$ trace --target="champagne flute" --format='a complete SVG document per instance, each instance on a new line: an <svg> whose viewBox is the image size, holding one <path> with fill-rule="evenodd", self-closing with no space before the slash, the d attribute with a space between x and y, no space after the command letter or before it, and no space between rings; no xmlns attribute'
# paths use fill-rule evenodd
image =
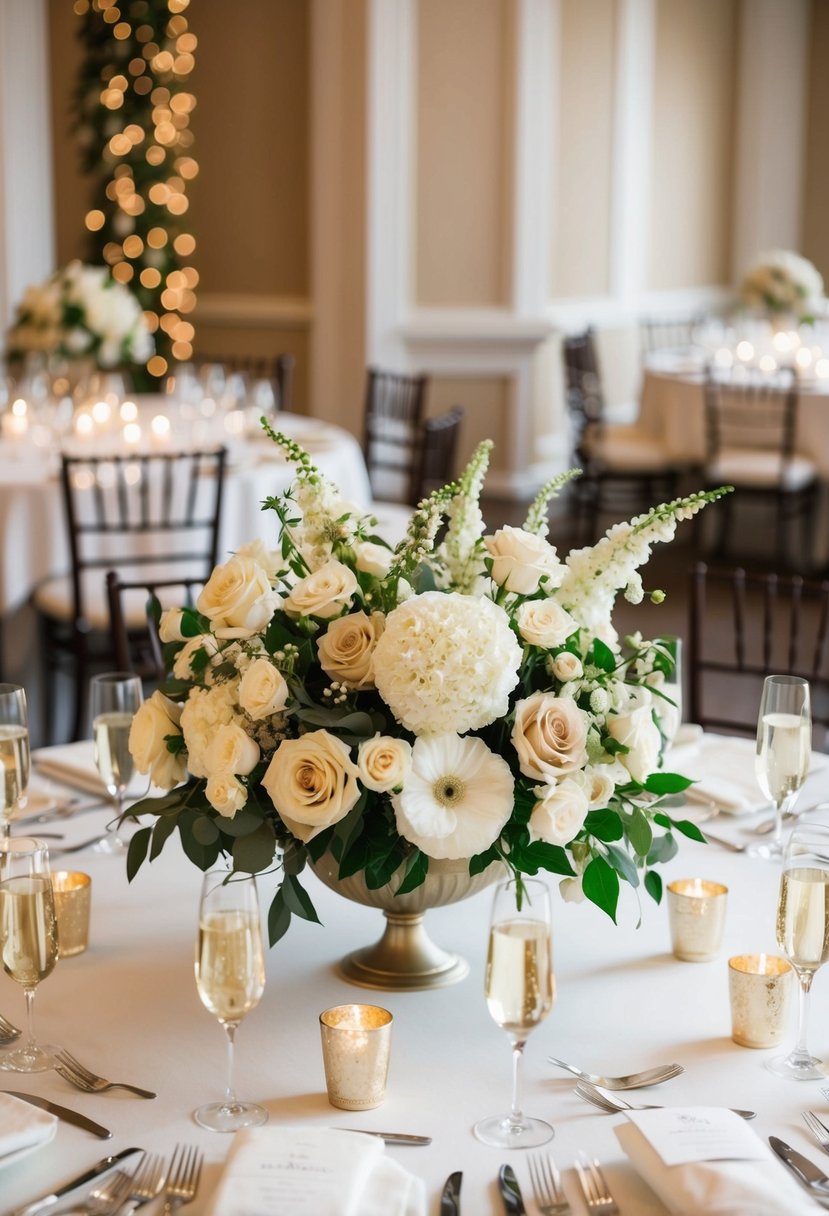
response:
<svg viewBox="0 0 829 1216"><path fill-rule="evenodd" d="M551 1011L554 999L554 979L552 966L550 898L547 886L541 880L512 878L497 885L493 902L485 980L485 993L490 1014L498 1026L506 1031L512 1044L513 1066L512 1104L509 1113L485 1118L474 1125L474 1133L479 1140L494 1147L506 1148L539 1146L554 1136L554 1129L545 1121L524 1115L521 1109L521 1064L528 1035Z"/></svg>
<svg viewBox="0 0 829 1216"><path fill-rule="evenodd" d="M90 685L90 699L93 724L94 754L96 766L106 788L116 807L116 817L107 827L107 834L95 847L98 852L114 853L128 847L118 834L118 826L122 814L125 794L134 773L134 763L129 747L129 737L132 720L143 699L141 678L131 673L116 672L93 676Z"/></svg>
<svg viewBox="0 0 829 1216"><path fill-rule="evenodd" d="M58 939L55 906L49 866L48 849L42 841L27 837L9 837L0 841L0 955L5 972L23 987L26 1001L27 1033L25 1043L0 1052L0 1068L20 1072L42 1072L54 1067L56 1047L37 1045L34 1023L34 999L39 983L52 972L58 957Z"/></svg>
<svg viewBox="0 0 829 1216"><path fill-rule="evenodd" d="M780 860L783 855L782 832L783 815L792 808L809 771L811 748L811 720L809 684L804 678L787 675L769 675L764 682L758 719L755 767L757 779L763 794L773 802L775 810L775 826L771 840L751 847L750 852L756 856Z"/></svg>
<svg viewBox="0 0 829 1216"><path fill-rule="evenodd" d="M2 764L4 780L0 789L0 838L8 837L11 817L16 808L25 806L30 770L30 750L26 694L22 686L0 682L0 760Z"/></svg>
<svg viewBox="0 0 829 1216"><path fill-rule="evenodd" d="M239 1101L234 1090L234 1043L236 1031L243 1017L258 1005L265 988L265 969L258 900L254 876L231 875L226 869L218 868L206 872L202 885L195 969L197 989L203 1004L218 1020L226 1032L228 1047L228 1070L224 1100L203 1105L194 1112L195 1119L202 1126L214 1131L231 1132L243 1127L261 1125L268 1120L268 1112L257 1104Z"/></svg>
<svg viewBox="0 0 829 1216"><path fill-rule="evenodd" d="M788 1055L766 1061L766 1067L777 1076L800 1080L823 1078L827 1074L821 1060L811 1055L807 1045L807 1030L809 995L815 972L829 959L829 824L798 825L792 832L785 849L778 902L776 926L778 945L792 964L799 981L799 1013L796 1045Z"/></svg>

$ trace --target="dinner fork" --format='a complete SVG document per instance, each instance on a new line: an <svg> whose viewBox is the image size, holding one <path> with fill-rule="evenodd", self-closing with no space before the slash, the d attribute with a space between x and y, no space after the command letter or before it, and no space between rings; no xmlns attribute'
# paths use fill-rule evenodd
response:
<svg viewBox="0 0 829 1216"><path fill-rule="evenodd" d="M600 1165L597 1159L590 1159L581 1151L575 1159L574 1163L588 1210L594 1216L617 1216L619 1209L612 1196Z"/></svg>
<svg viewBox="0 0 829 1216"><path fill-rule="evenodd" d="M143 1156L132 1178L128 1201L120 1210L118 1216L130 1216L137 1208L154 1199L160 1194L164 1187L165 1179L164 1158L157 1154L151 1154Z"/></svg>
<svg viewBox="0 0 829 1216"><path fill-rule="evenodd" d="M809 1130L823 1151L829 1153L829 1129L815 1113L811 1111L803 1112L803 1118Z"/></svg>
<svg viewBox="0 0 829 1216"><path fill-rule="evenodd" d="M155 1092L140 1088L131 1084L112 1082L92 1072L83 1065L65 1049L61 1049L55 1052L55 1057L58 1062L55 1066L55 1070L65 1079L78 1088L86 1092L102 1092L115 1088L126 1089L140 1097L151 1099L157 1096Z"/></svg>
<svg viewBox="0 0 829 1216"><path fill-rule="evenodd" d="M665 1065L623 1076L607 1077L592 1074L552 1056L547 1056L548 1061L587 1082L610 1090L630 1089L654 1085L677 1076L684 1072L684 1067L676 1063Z"/></svg>
<svg viewBox="0 0 829 1216"><path fill-rule="evenodd" d="M528 1157L528 1165L535 1202L542 1216L570 1216L571 1207L562 1190L560 1173L552 1157L548 1153L546 1157L540 1155Z"/></svg>
<svg viewBox="0 0 829 1216"><path fill-rule="evenodd" d="M660 1104L633 1104L613 1094L603 1092L601 1088L581 1082L575 1088L574 1093L584 1100L610 1113L617 1113L628 1110L666 1109ZM729 1108L732 1112L747 1120L755 1118L757 1112L749 1110L733 1108Z"/></svg>
<svg viewBox="0 0 829 1216"><path fill-rule="evenodd" d="M129 1173L118 1170L88 1193L80 1206L71 1209L65 1216L115 1216L129 1196L132 1178Z"/></svg>
<svg viewBox="0 0 829 1216"><path fill-rule="evenodd" d="M20 1036L21 1031L9 1021L0 1014L0 1045L4 1045L10 1043Z"/></svg>
<svg viewBox="0 0 829 1216"><path fill-rule="evenodd" d="M163 1216L169 1216L181 1206L190 1203L195 1197L200 1179L203 1158L201 1153L193 1147L177 1145L173 1153L164 1190L164 1199Z"/></svg>

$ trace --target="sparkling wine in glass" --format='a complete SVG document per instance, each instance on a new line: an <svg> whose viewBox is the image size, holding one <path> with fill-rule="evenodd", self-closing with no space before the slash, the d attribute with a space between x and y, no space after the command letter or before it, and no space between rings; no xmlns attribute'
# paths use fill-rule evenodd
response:
<svg viewBox="0 0 829 1216"><path fill-rule="evenodd" d="M0 838L8 836L11 817L17 808L25 806L30 769L30 751L26 694L22 687L14 684L0 683L0 761L3 779L0 789Z"/></svg>
<svg viewBox="0 0 829 1216"><path fill-rule="evenodd" d="M233 1077L235 1033L242 1019L259 1003L265 987L265 966L258 900L254 877L233 875L223 868L207 871L202 885L195 967L197 989L203 1004L218 1020L226 1032L228 1047L228 1078L224 1099L198 1108L193 1115L200 1125L214 1131L231 1132L243 1127L261 1125L268 1120L268 1112L257 1104L240 1101L235 1094Z"/></svg>
<svg viewBox="0 0 829 1216"><path fill-rule="evenodd" d="M775 828L771 840L752 847L751 852L755 855L776 859L783 857L782 829L783 815L791 810L809 771L812 736L809 683L803 678L786 675L772 675L765 678L758 719L755 769L758 782L764 795L773 802L775 810Z"/></svg>
<svg viewBox="0 0 829 1216"><path fill-rule="evenodd" d="M116 807L116 817L107 827L107 834L96 847L97 851L110 853L117 852L127 847L118 834L118 826L123 810L124 798L134 772L134 763L129 748L129 736L133 718L143 699L141 679L136 674L117 672L93 676L90 685L90 698L92 718L95 762L102 780Z"/></svg>
<svg viewBox="0 0 829 1216"><path fill-rule="evenodd" d="M27 1031L25 1041L0 1052L0 1068L20 1072L40 1072L53 1068L55 1047L38 1045L35 1034L34 1001L38 986L53 970L58 957L58 938L54 899L49 864L48 850L43 842L30 837L8 837L0 841L0 954L4 971L24 989L27 1015Z"/></svg>
<svg viewBox="0 0 829 1216"><path fill-rule="evenodd" d="M550 897L547 885L536 879L510 879L499 884L494 894L485 979L485 993L489 1012L496 1024L506 1032L512 1044L513 1064L512 1104L509 1112L480 1120L474 1127L475 1137L487 1144L499 1148L533 1147L549 1141L554 1135L553 1128L543 1120L526 1116L521 1110L521 1067L524 1049L529 1034L551 1011L554 999L554 979L552 961Z"/></svg>
<svg viewBox="0 0 829 1216"><path fill-rule="evenodd" d="M810 1080L825 1077L823 1062L808 1051L807 1038L809 995L815 972L829 959L829 826L824 824L799 825L793 830L785 848L778 901L776 926L778 946L792 964L799 981L799 1012L797 1042L789 1055L767 1061L766 1067L777 1076L794 1079Z"/></svg>

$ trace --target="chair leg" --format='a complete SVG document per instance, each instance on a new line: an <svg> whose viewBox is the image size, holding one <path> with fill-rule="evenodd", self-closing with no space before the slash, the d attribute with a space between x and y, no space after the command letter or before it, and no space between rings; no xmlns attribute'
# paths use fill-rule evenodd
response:
<svg viewBox="0 0 829 1216"><path fill-rule="evenodd" d="M45 617L41 617L39 630L40 638L40 667L41 727L44 745L52 744L54 731L56 689L56 666L51 625Z"/></svg>
<svg viewBox="0 0 829 1216"><path fill-rule="evenodd" d="M74 707L72 733L71 737L73 741L79 740L85 736L85 717L87 701L88 667L88 655L85 637L81 637L76 643L73 666L74 690Z"/></svg>

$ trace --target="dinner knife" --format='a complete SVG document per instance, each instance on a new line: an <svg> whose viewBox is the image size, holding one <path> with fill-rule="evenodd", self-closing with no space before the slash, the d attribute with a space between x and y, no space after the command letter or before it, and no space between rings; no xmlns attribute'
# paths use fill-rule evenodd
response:
<svg viewBox="0 0 829 1216"><path fill-rule="evenodd" d="M499 1188L507 1216L526 1216L526 1211L518 1182L513 1169L510 1165L503 1165L499 1171Z"/></svg>
<svg viewBox="0 0 829 1216"><path fill-rule="evenodd" d="M132 1147L100 1160L87 1170L73 1177L54 1190L10 1212L7 1216L32 1216L54 1205L71 1192L82 1187L108 1171L130 1156L143 1151L141 1148Z"/></svg>
<svg viewBox="0 0 829 1216"><path fill-rule="evenodd" d="M457 1171L449 1175L442 1191L440 1209L440 1216L460 1216L460 1192L463 1172Z"/></svg>
<svg viewBox="0 0 829 1216"><path fill-rule="evenodd" d="M769 1136L769 1143L776 1154L783 1162L807 1188L820 1194L821 1200L829 1200L829 1177L809 1159L776 1136Z"/></svg>
<svg viewBox="0 0 829 1216"><path fill-rule="evenodd" d="M383 1132L357 1128L338 1128L335 1130L342 1130L379 1137L389 1144L401 1146L426 1146L432 1143L432 1137L412 1134Z"/></svg>
<svg viewBox="0 0 829 1216"><path fill-rule="evenodd" d="M112 1138L112 1132L84 1115L73 1110L36 1095L22 1092L4 1090L0 1092L5 1092L14 1097L36 1106L54 1115L59 1119L79 1127L102 1139Z"/></svg>

